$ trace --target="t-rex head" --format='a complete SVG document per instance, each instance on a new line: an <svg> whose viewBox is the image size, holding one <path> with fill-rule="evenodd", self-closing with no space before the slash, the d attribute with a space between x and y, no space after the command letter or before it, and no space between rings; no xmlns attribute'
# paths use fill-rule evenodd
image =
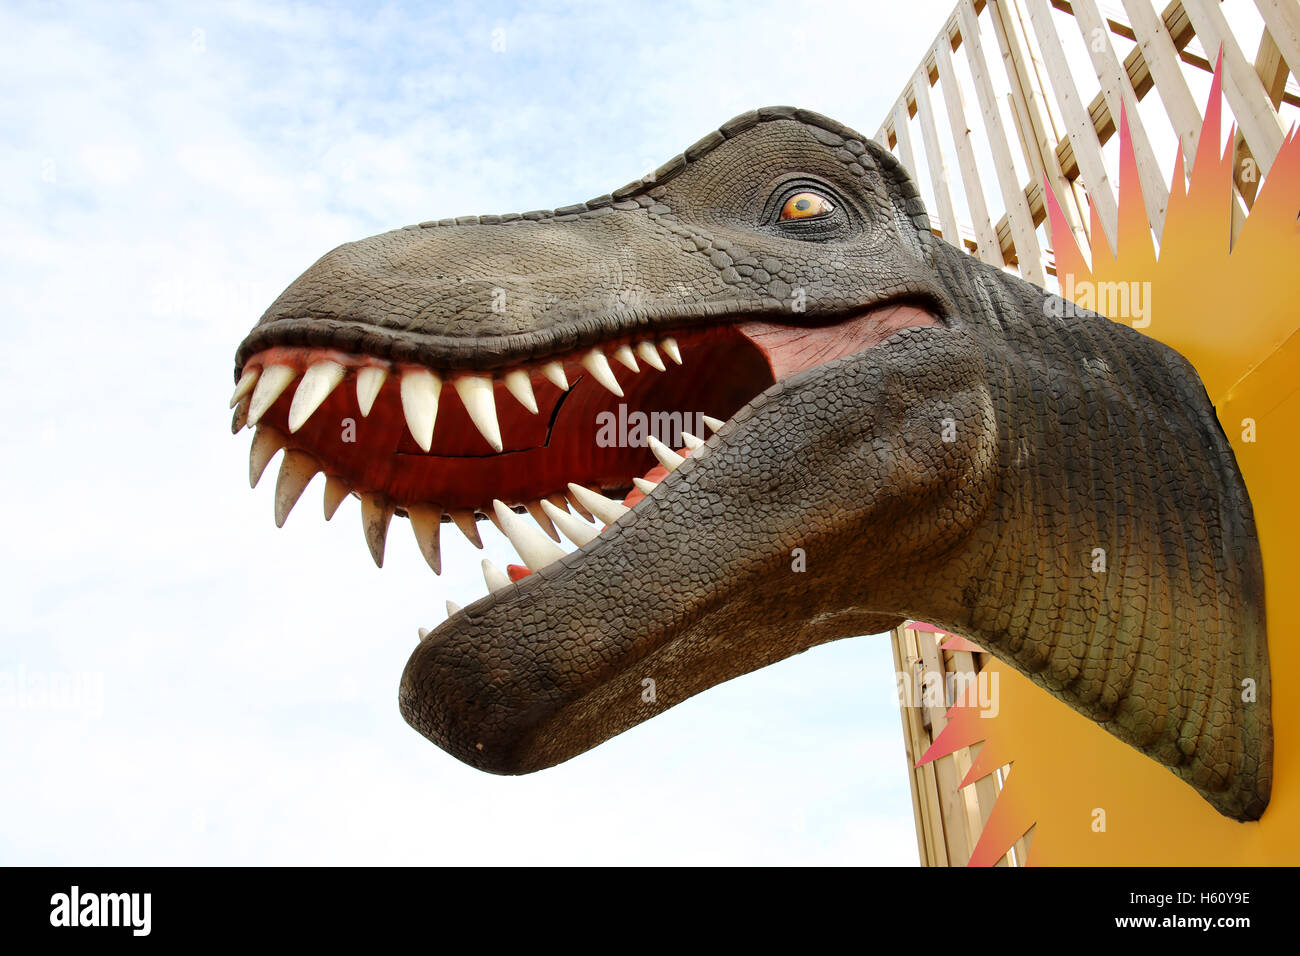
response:
<svg viewBox="0 0 1300 956"><path fill-rule="evenodd" d="M965 634L1193 785L1225 815L1258 818L1268 801L1272 751L1261 565L1247 491L1195 370L1171 349L982 263L934 237L915 189L894 157L857 133L813 112L777 106L737 116L648 177L593 201L549 211L426 222L341 246L324 256L278 298L237 351L236 425L255 424L254 480L277 448L287 447L276 499L280 522L315 472L327 473L326 515L350 489L361 496L366 535L378 562L390 516L405 513L436 571L440 523L453 519L473 537L475 514L494 518L527 564L422 639L403 673L398 701L408 723L460 760L493 773L526 773L562 762L710 686L833 639L882 631L913 617ZM581 546L568 554L518 512L526 510L555 538L553 524ZM703 415L723 423L702 446L692 432ZM1258 695L1244 703L1239 687L1249 677Z"/></svg>

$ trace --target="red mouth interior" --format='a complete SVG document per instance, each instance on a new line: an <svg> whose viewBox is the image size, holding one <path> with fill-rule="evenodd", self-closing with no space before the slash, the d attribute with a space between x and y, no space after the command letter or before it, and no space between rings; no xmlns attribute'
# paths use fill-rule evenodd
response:
<svg viewBox="0 0 1300 956"><path fill-rule="evenodd" d="M449 379L442 387L431 449L427 454L414 442L405 420L399 391L400 368L389 374L368 416L362 417L351 374L288 441L315 456L326 473L341 476L357 491L380 491L397 505L435 503L445 509L484 510L494 497L515 505L566 492L569 482L605 489L624 489L656 463L646 444L597 442L607 411L616 423L634 413L668 413L688 432L696 428L697 413L724 420L774 382L763 353L734 328L715 328L678 336L684 365L668 363L662 373L642 363L638 374L610 361L625 395L621 399L594 381L575 357L562 365L571 387L566 393L539 374L531 376L539 414L531 414L496 380L494 394L504 452L494 453L472 422ZM357 357L321 349L268 349L249 360L251 364L287 364L300 369L326 358L352 368L368 362ZM287 434L287 420L292 384L261 420Z"/></svg>
<svg viewBox="0 0 1300 956"><path fill-rule="evenodd" d="M598 441L603 423L634 422L636 414L666 413L685 431L699 431L699 414L725 420L776 381L877 343L905 326L938 324L927 311L897 304L876 309L834 325L813 327L759 321L680 332L676 335L684 363L657 372L643 361L637 374L610 359L625 396L620 399L595 381L575 355L561 360L571 389L564 391L530 368L539 414L530 414L496 378L493 392L504 452L495 453L473 424L453 386L454 373L444 373L432 446L426 454L412 439L403 414L399 383L403 368L393 366L368 416L360 414L354 372L379 360L318 348L270 348L248 359L248 366L289 365L301 371L326 358L350 370L345 378L298 431L288 437L288 446L311 453L326 473L343 478L357 491L383 493L394 505L437 504L445 511L464 509L487 512L492 498L519 505L566 492L569 481L609 491L626 492L633 477L647 474L657 463L643 441ZM264 415L261 422L288 435L287 416L296 384L291 384Z"/></svg>

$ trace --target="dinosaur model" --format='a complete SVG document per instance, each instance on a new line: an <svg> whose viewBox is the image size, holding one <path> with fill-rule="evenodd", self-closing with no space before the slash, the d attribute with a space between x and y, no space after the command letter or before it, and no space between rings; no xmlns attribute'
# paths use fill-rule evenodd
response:
<svg viewBox="0 0 1300 956"><path fill-rule="evenodd" d="M882 632L911 617L969 637L1067 704L1183 779L1226 817L1257 820L1270 799L1272 740L1262 564L1247 489L1196 370L1173 349L983 263L934 236L916 188L892 154L850 129L811 111L775 106L737 116L647 177L591 201L547 211L430 221L343 245L325 255L278 297L237 350L234 427L253 426L252 480L285 448L275 499L279 523L315 474L325 472L327 518L349 492L360 496L365 536L378 563L392 515L407 516L428 562L439 571L441 525L453 522L477 544L476 519L492 518L521 553L522 566L484 568L491 594L451 614L416 646L400 682L400 711L413 727L458 759L492 773L528 773L560 763L714 685L833 639ZM598 441L616 414L619 422L709 422L709 438L684 430Z"/></svg>

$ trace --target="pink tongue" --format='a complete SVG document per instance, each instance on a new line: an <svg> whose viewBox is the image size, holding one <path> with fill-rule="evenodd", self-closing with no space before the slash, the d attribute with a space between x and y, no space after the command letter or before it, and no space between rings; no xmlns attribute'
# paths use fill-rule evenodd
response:
<svg viewBox="0 0 1300 956"><path fill-rule="evenodd" d="M924 309L908 304L891 304L870 309L858 315L833 325L819 326L784 325L768 321L752 321L739 324L737 329L763 352L776 381L782 381L796 373L878 344L904 328L941 325L938 319Z"/></svg>
<svg viewBox="0 0 1300 956"><path fill-rule="evenodd" d="M533 572L525 566L517 564L508 564L506 570L508 576L512 582L516 582L529 575ZM657 483L665 478L668 474L668 470L661 465L657 465L642 476L647 480ZM623 505L630 508L645 497L643 493L634 486L622 502ZM692 452L688 449L682 448L676 450L677 454L687 458Z"/></svg>

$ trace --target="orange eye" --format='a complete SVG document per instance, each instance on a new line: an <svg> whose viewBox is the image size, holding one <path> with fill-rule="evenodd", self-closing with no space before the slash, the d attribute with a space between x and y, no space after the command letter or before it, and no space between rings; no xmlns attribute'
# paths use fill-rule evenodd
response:
<svg viewBox="0 0 1300 956"><path fill-rule="evenodd" d="M786 221L815 218L826 215L834 211L834 205L828 200L819 194L811 192L800 192L787 199L783 206L779 217L780 221Z"/></svg>

